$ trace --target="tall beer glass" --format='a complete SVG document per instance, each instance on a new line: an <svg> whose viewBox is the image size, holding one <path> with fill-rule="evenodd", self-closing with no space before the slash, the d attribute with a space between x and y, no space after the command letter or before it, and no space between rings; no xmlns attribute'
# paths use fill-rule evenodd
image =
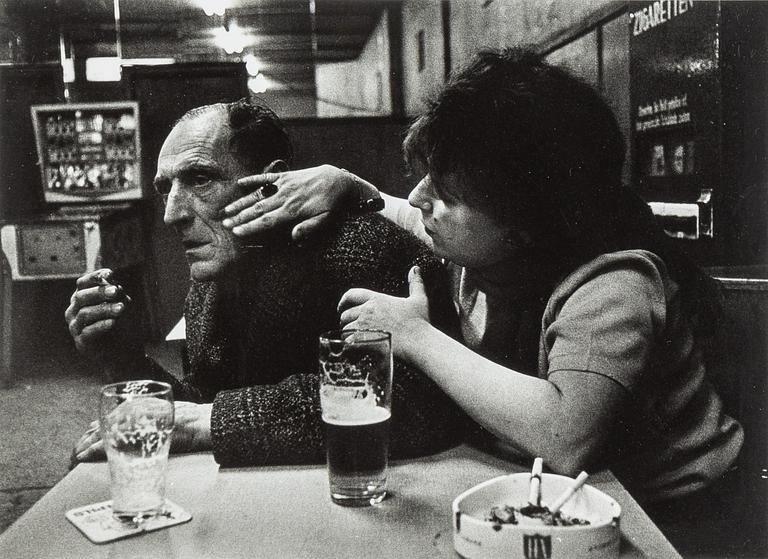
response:
<svg viewBox="0 0 768 559"><path fill-rule="evenodd" d="M329 332L321 336L319 342L320 355L319 359L321 379L320 394L323 422L326 435L327 458L331 498L335 503L345 506L369 506L380 502L386 497L393 364L390 333L381 331L344 330Z"/></svg>
<svg viewBox="0 0 768 559"><path fill-rule="evenodd" d="M164 513L166 472L174 420L174 406L171 386L166 383L144 380L115 383L102 387L100 401L100 429L110 468L113 517L119 521L135 523Z"/></svg>

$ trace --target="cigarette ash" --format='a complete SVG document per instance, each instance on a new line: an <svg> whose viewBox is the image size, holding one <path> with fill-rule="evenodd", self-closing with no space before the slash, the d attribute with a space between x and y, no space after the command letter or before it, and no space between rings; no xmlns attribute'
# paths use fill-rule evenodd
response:
<svg viewBox="0 0 768 559"><path fill-rule="evenodd" d="M590 525L589 520L568 516L559 511L554 514L546 507L532 505L528 505L523 507L516 507L509 505L501 505L492 508L489 515L484 520L498 524L553 526L567 526Z"/></svg>

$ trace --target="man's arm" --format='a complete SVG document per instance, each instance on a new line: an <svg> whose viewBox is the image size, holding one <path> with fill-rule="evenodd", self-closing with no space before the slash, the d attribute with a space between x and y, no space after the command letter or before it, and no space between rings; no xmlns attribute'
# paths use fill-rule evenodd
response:
<svg viewBox="0 0 768 559"><path fill-rule="evenodd" d="M217 462L226 467L283 464L317 463L324 459L324 451L318 389L319 379L316 373L294 375L277 384L257 386L219 392L214 400L211 418L211 434L214 456Z"/></svg>
<svg viewBox="0 0 768 559"><path fill-rule="evenodd" d="M219 392L215 397L211 419L211 433L215 459L224 466L239 466L284 463L316 463L325 459L319 397L319 375L314 369L292 375L277 383ZM434 324L450 334L455 334L458 324L451 300L446 273L427 248L410 235L378 216L366 216L345 224L330 254L322 255L323 261L332 263L324 272L325 291L318 298L318 315L325 313L329 305L336 325L335 305L342 292L353 286L365 286L396 294L407 292L407 273L411 266L419 265L423 272L430 300L430 314ZM394 458L428 454L461 442L471 423L461 411L436 384L415 368L396 360L393 384L393 409L391 453ZM318 325L328 322L317 318Z"/></svg>
<svg viewBox="0 0 768 559"><path fill-rule="evenodd" d="M211 440L216 461L226 467L283 464L317 463L324 460L324 441L318 392L319 388L319 375L315 372L294 375L277 384L258 386L219 392L214 401L211 416ZM419 371L396 360L394 372L392 413L391 457L398 458L431 454L461 442L469 426L467 418L442 391Z"/></svg>

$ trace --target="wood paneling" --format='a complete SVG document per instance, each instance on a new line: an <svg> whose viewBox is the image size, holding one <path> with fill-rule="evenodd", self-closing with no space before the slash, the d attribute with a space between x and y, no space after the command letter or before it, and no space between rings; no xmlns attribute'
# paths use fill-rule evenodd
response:
<svg viewBox="0 0 768 559"><path fill-rule="evenodd" d="M62 73L59 65L41 64L40 65L0 66L0 218L10 218L29 213L44 207L42 180L37 163L37 153L30 109L30 105L63 102L63 94Z"/></svg>
<svg viewBox="0 0 768 559"><path fill-rule="evenodd" d="M734 508L740 506L749 511L741 537L744 550L750 553L749 557L765 557L768 552L768 294L768 280L763 279L762 287L747 281L728 281L724 290L725 315L709 348L707 357L708 373L723 400L726 412L740 421L745 431L745 441L739 461L742 474L741 495L734 495ZM766 278L767 269L756 275ZM738 270L732 270L729 275L738 275Z"/></svg>

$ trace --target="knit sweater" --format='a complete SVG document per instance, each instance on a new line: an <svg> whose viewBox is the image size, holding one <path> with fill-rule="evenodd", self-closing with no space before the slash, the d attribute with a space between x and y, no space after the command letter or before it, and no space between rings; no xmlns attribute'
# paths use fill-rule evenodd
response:
<svg viewBox="0 0 768 559"><path fill-rule="evenodd" d="M457 328L445 271L423 243L376 214L347 219L330 228L322 237L303 247L283 244L246 253L229 276L219 281L192 282L186 301L187 352L184 377L176 388L177 398L213 403L211 430L215 460L225 466L321 462L325 458L319 399L319 378L317 360L318 334L340 326L336 305L345 291L356 286L403 297L408 294L407 273L414 264L421 267L429 298L432 323L451 333ZM468 421L455 404L423 373L395 359L393 387L391 455L395 458L431 453L461 441Z"/></svg>

